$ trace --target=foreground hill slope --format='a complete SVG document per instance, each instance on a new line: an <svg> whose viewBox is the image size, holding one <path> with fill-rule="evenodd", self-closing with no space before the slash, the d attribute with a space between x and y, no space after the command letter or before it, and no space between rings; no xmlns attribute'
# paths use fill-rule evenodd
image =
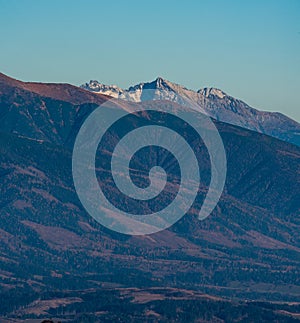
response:
<svg viewBox="0 0 300 323"><path fill-rule="evenodd" d="M0 112L1 129L0 144L0 296L7 301L0 303L0 313L9 317L28 314L32 312L20 312L22 308L32 308L38 298L49 299L70 297L71 311L82 303L73 299L78 296L92 308L102 311L101 304L90 304L91 296L82 296L77 290L87 293L92 290L135 288L148 289L147 293L165 296L168 292L165 288L176 288L243 300L248 299L292 302L300 302L299 272L300 268L300 199L300 149L295 146L262 134L219 122L215 123L223 139L228 161L228 171L225 189L219 204L211 216L204 221L198 221L192 214L188 214L168 230L148 236L134 237L117 234L104 228L90 217L80 204L73 185L71 167L72 149L75 137L85 117L107 98L78 89L83 99L74 98L77 88L71 87L73 92L70 100L63 94L69 85L42 85L43 91L38 93L20 82L2 78ZM50 307L39 315L58 313L60 308L52 302ZM122 299L119 292L112 296L116 302ZM51 98L52 86L57 90ZM204 163L204 175L209 166ZM153 287L162 289L154 293Z"/></svg>

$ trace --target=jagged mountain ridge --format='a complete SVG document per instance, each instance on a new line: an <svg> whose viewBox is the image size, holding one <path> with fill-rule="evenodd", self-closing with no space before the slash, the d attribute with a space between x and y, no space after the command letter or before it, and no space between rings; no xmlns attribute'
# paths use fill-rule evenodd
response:
<svg viewBox="0 0 300 323"><path fill-rule="evenodd" d="M195 106L202 112L217 120L235 125L280 139L294 144L300 146L300 124L284 115L277 112L272 112L260 111L251 107L244 102L229 95L219 89L206 87L197 91L190 90L180 85L171 82L160 77L158 77L155 81L146 83L140 83L127 89L120 88L115 85L105 85L93 80L88 83L81 85L81 88L88 90L92 92L106 95L134 102L163 99L177 102L181 104L189 104ZM153 95L149 96L147 89L154 90Z"/></svg>

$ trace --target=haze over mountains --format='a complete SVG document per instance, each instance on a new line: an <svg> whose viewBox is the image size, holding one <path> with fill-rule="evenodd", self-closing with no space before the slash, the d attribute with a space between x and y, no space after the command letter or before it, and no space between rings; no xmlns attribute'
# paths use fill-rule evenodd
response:
<svg viewBox="0 0 300 323"><path fill-rule="evenodd" d="M300 199L300 148L284 141L220 121L214 121L223 140L228 162L228 171L224 192L217 207L208 219L199 222L190 212L169 229L149 236L138 237L121 235L104 228L85 211L77 197L72 178L72 151L75 138L82 124L89 114L110 97L67 84L24 83L0 74L0 300L0 322L22 321L26 318L56 317L72 322L112 322L121 317L121 321L169 322L182 321L230 322L241 320L268 322L295 322L300 309ZM231 118L235 116L245 123L249 112L249 125L256 126L255 112L263 124L263 114L213 88L195 94L180 87L181 95L204 99L206 106L224 117L227 112ZM203 146L199 145L197 152L203 159L203 178L209 177L209 165ZM159 79L153 83L145 84L141 88L157 86L177 88L170 83ZM287 129L291 129L294 122L279 114L282 127L288 121ZM152 105L164 105L167 101L152 101ZM267 112L273 126L277 118ZM126 102L119 108L126 109L131 102ZM143 92L136 90L142 102ZM164 95L172 95L172 90L166 90ZM284 127L279 134L284 135Z"/></svg>
<svg viewBox="0 0 300 323"><path fill-rule="evenodd" d="M284 115L276 112L267 112L256 110L240 100L236 99L219 89L213 88L204 88L197 91L193 91L164 79L159 77L152 82L138 84L127 89L122 89L114 85L105 85L93 80L81 86L83 88L96 93L99 93L134 102L139 102L149 100L160 100L181 101L177 103L190 105L195 107L209 116L218 120L269 135L282 140L298 145L300 145L300 124ZM155 90L154 95L148 96L146 89Z"/></svg>

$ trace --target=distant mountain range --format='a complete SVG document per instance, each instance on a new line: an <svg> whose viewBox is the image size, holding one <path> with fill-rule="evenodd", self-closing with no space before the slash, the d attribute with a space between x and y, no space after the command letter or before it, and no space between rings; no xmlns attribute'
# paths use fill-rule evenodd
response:
<svg viewBox="0 0 300 323"><path fill-rule="evenodd" d="M239 126L265 134L300 146L300 124L297 122L278 112L268 112L256 110L245 103L228 95L219 89L213 88L204 88L197 91L193 91L164 79L159 77L152 82L138 84L126 90L120 88L114 85L105 85L93 80L80 87L93 92L111 96L117 98L135 102L139 102L149 100L160 100L181 101L177 103L192 105L216 120ZM147 92L147 89L154 90L151 98Z"/></svg>
<svg viewBox="0 0 300 323"><path fill-rule="evenodd" d="M28 318L56 317L65 322L157 322L186 322L190 321L219 322L247 321L252 322L295 322L300 309L300 198L300 147L277 139L245 128L219 121L213 120L223 140L228 162L227 178L224 191L219 203L210 217L201 222L190 212L168 230L147 236L126 236L108 230L95 221L83 208L77 196L72 179L72 152L74 141L83 122L108 96L67 84L23 83L0 73L0 322L21 322ZM262 115L268 115L273 124L277 119L288 123L287 128L299 125L282 115L259 112L215 89L206 89L197 93L178 87L187 96L204 99L206 110L223 116L227 113L246 123L247 112L251 117L247 124L258 127L254 120L263 121ZM159 78L153 83L141 85L139 100L143 101L142 90L147 87L171 87L176 91L176 86ZM210 168L205 151L200 144L196 151L203 159L203 179L209 178ZM152 101L152 105L164 105L167 101ZM122 102L121 109L127 109L130 102ZM167 89L165 94L171 96L173 91ZM292 132L286 131L290 137Z"/></svg>

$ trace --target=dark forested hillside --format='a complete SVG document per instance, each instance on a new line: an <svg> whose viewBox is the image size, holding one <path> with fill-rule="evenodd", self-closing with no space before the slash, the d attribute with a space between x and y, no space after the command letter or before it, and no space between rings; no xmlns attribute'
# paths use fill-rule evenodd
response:
<svg viewBox="0 0 300 323"><path fill-rule="evenodd" d="M256 321L259 315L261 321L276 320L282 322L296 320L300 302L299 274L300 270L300 185L300 148L270 137L224 123L215 122L224 142L228 163L228 171L224 192L218 205L210 217L199 222L193 214L188 214L167 230L147 236L131 236L115 233L101 226L83 208L76 194L72 178L72 149L77 132L88 114L107 98L72 86L23 83L1 76L0 96L0 282L0 313L3 318L67 317L78 322L93 322L102 315L103 321L113 321L118 313L122 313L123 321L139 321L143 317L154 323L158 317L164 322L196 320L211 322L228 322L235 318ZM207 166L203 163L204 175ZM85 313L86 318L78 318Z"/></svg>

